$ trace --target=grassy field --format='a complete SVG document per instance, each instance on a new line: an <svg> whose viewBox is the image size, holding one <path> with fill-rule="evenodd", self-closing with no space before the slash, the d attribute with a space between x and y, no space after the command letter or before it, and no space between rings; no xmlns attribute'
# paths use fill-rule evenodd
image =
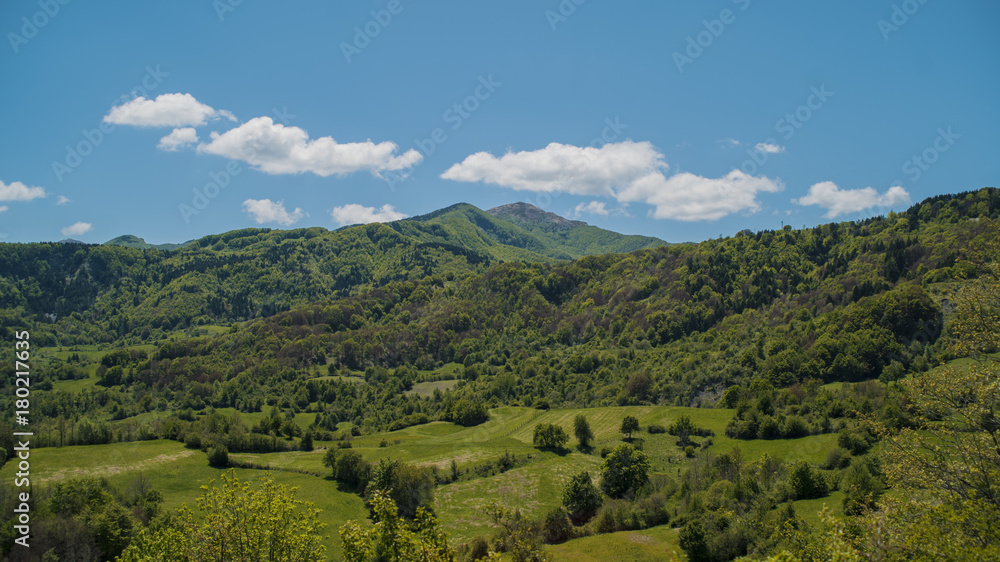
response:
<svg viewBox="0 0 1000 562"><path fill-rule="evenodd" d="M425 397L433 396L435 390L439 390L442 392L449 390L458 384L459 380L443 380L439 381L428 381L414 384L413 388L405 393Z"/></svg>
<svg viewBox="0 0 1000 562"><path fill-rule="evenodd" d="M561 560L583 562L604 562L614 560L647 561L679 561L687 559L678 545L678 531L667 526L659 526L639 531L628 531L585 537L571 540L562 544L546 546L546 551L553 560Z"/></svg>
<svg viewBox="0 0 1000 562"><path fill-rule="evenodd" d="M561 504L561 490L570 477L584 470L597 474L601 461L599 448L622 443L621 420L626 414L638 417L642 430L634 436L641 439L652 460L652 471L677 476L687 461L670 434L649 435L645 429L652 423L668 425L681 415L690 415L697 425L714 431L713 446L696 452L696 456L727 451L738 445L750 461L766 453L790 461L805 459L818 464L836 443L836 434L781 441L737 441L724 437L724 427L733 414L731 410L653 406L544 410L521 407L505 407L491 410L491 420L470 429L447 422L434 422L397 431L357 437L352 447L371 462L386 458L448 470L453 459L463 470L510 453L522 459L522 464L505 473L483 478L464 478L436 489L435 510L444 529L456 544L492 531L484 508L493 501L536 518ZM180 443L162 440L97 446L39 449L32 454L32 480L45 485L62 479L86 476L105 477L116 486L125 487L141 472L164 495L166 507L172 509L184 503L193 506L201 486L220 475L220 470L209 467L203 452L184 448ZM299 487L299 498L314 502L323 511L322 520L328 524L325 543L334 559L340 556L340 542L336 532L345 521L365 519L368 514L359 495L339 490L322 463L327 448L336 443L317 441L315 451L262 454L231 454L231 459L269 468L277 482ZM675 530L659 527L652 529L581 538L548 548L556 560L663 560L678 555ZM586 416L595 435L596 447L589 455L572 448L564 452L540 451L532 446L533 427L541 422L563 426L571 436L573 420L578 413ZM818 511L825 505L839 510L839 492L825 499L796 502L796 512L811 522L818 521ZM299 413L294 420L303 428L313 421L314 414ZM9 462L0 473L0 478L10 483L14 470ZM240 414L252 425L266 413ZM253 478L263 471L240 469L240 478Z"/></svg>
<svg viewBox="0 0 1000 562"><path fill-rule="evenodd" d="M67 478L88 477L104 477L114 486L124 490L141 472L153 487L164 495L164 508L172 510L185 504L194 509L201 486L219 478L223 471L208 466L206 455L200 451L185 449L182 444L172 441L158 440L154 441L91 446L37 449L31 452L31 478L35 485L47 485ZM364 520L368 515L362 499L355 494L339 491L336 482L325 478L288 472L275 471L271 474L277 482L298 488L297 499L313 502L322 511L321 520L327 524L324 543L332 559L340 559L341 547L338 531L339 527L348 520ZM0 472L0 479L10 485L16 471L14 463L7 463ZM263 475L262 471L236 469L240 479L255 479Z"/></svg>

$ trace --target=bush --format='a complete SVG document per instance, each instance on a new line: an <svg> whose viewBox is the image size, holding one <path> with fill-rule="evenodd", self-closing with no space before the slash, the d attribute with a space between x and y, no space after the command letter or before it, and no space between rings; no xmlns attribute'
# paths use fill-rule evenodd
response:
<svg viewBox="0 0 1000 562"><path fill-rule="evenodd" d="M826 496L829 492L828 486L823 475L814 470L807 461L799 461L793 469L789 479L789 485L791 486L793 498L797 500L806 499L813 499Z"/></svg>
<svg viewBox="0 0 1000 562"><path fill-rule="evenodd" d="M679 544L681 548L688 555L688 559L694 562L706 561L711 559L706 539L704 528L699 520L694 520L686 524L679 532Z"/></svg>
<svg viewBox="0 0 1000 562"><path fill-rule="evenodd" d="M488 420L488 413L485 405L481 402L474 402L470 400L459 400L451 409L445 419L467 427L480 424Z"/></svg>
<svg viewBox="0 0 1000 562"><path fill-rule="evenodd" d="M788 439L804 437L809 435L809 428L803 419L798 416L789 416L785 422L783 432L784 437Z"/></svg>
<svg viewBox="0 0 1000 562"><path fill-rule="evenodd" d="M843 448L846 449L856 456L865 454L870 447L870 441L866 436L859 432L855 432L848 428L843 428L838 435L838 445Z"/></svg>
<svg viewBox="0 0 1000 562"><path fill-rule="evenodd" d="M363 489L367 484L371 474L371 465L363 459L360 453L353 451L339 452L335 449L329 449L324 457L323 464L331 469L332 477L341 482Z"/></svg>
<svg viewBox="0 0 1000 562"><path fill-rule="evenodd" d="M548 544L557 544L573 538L575 531L573 526L569 518L567 511L564 507L557 507L548 513L542 526L541 532L543 541Z"/></svg>
<svg viewBox="0 0 1000 562"><path fill-rule="evenodd" d="M227 467L229 463L228 452L227 448L221 444L215 444L208 450L208 461L210 466L217 468L223 468Z"/></svg>
<svg viewBox="0 0 1000 562"><path fill-rule="evenodd" d="M599 491L593 484L589 472L585 471L572 477L563 492L563 504L569 511L570 516L577 522L584 522L590 519L602 505L603 499Z"/></svg>
<svg viewBox="0 0 1000 562"><path fill-rule="evenodd" d="M829 451L823 466L823 468L830 470L835 470L845 468L850 465L852 454L844 448L838 447Z"/></svg>
<svg viewBox="0 0 1000 562"><path fill-rule="evenodd" d="M647 429L648 433L653 434L662 434L667 432L667 428L662 425L654 424L650 424Z"/></svg>
<svg viewBox="0 0 1000 562"><path fill-rule="evenodd" d="M202 445L201 436L197 433L192 431L185 436L184 442L186 448L193 449L201 449Z"/></svg>
<svg viewBox="0 0 1000 562"><path fill-rule="evenodd" d="M465 555L461 558L463 561L474 562L486 557L489 552L489 542L484 536L477 536L472 538L463 550Z"/></svg>

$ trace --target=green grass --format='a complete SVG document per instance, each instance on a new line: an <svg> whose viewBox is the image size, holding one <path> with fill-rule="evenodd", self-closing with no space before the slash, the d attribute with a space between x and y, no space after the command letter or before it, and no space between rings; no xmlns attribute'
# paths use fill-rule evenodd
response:
<svg viewBox="0 0 1000 562"><path fill-rule="evenodd" d="M459 380L442 380L440 381L432 381L417 383L413 385L412 389L406 392L406 394L415 395L422 397L432 397L436 389L442 392L449 390L458 384Z"/></svg>
<svg viewBox="0 0 1000 562"><path fill-rule="evenodd" d="M141 473L148 479L152 487L164 495L164 509L173 510L184 504L196 510L196 499L201 493L201 486L219 478L223 471L208 466L205 454L200 451L185 449L180 443L163 440L105 445L34 449L31 455L31 476L33 485L50 484L67 478L84 477L105 477L114 486L124 488ZM364 520L368 514L361 498L355 494L338 490L337 484L325 478L288 472L275 471L270 474L278 483L298 487L296 499L313 502L322 512L319 517L326 525L324 542L332 559L340 559L341 545L338 533L339 527L348 520ZM0 472L0 479L10 486L17 470L14 463L8 462ZM241 480L263 477L264 471L236 469Z"/></svg>
<svg viewBox="0 0 1000 562"><path fill-rule="evenodd" d="M558 545L547 546L546 551L553 561L593 562L603 562L615 560L648 561L687 560L679 546L677 530L664 525L638 531L626 531L592 536L574 539Z"/></svg>
<svg viewBox="0 0 1000 562"><path fill-rule="evenodd" d="M809 500L798 500L793 502L793 506L797 515L813 528L820 528L822 523L820 515L821 511L825 508L829 509L832 516L843 517L843 508L842 503L844 494L840 491L833 491L827 497Z"/></svg>

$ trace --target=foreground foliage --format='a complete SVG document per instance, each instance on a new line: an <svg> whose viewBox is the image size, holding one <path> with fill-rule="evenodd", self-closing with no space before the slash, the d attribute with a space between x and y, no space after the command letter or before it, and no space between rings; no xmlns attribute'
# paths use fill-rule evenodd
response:
<svg viewBox="0 0 1000 562"><path fill-rule="evenodd" d="M269 476L260 477L257 482L241 481L231 469L223 475L219 484L202 486L203 494L198 500L199 514L195 514L185 506L180 509L175 517L165 519L139 532L120 558L121 562L230 560L239 561L325 561L325 547L320 544L320 534L326 525L318 521L318 511L309 504L295 499L295 489L277 483Z"/></svg>

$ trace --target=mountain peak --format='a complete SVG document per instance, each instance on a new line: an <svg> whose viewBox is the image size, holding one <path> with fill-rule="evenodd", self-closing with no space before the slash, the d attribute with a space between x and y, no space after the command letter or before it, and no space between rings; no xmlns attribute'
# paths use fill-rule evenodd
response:
<svg viewBox="0 0 1000 562"><path fill-rule="evenodd" d="M584 222L566 219L554 213L549 212L527 203L520 202L493 207L485 212L493 216L513 217L522 221L535 224L545 225L549 225L558 230L563 230L579 226L584 226L588 224Z"/></svg>

